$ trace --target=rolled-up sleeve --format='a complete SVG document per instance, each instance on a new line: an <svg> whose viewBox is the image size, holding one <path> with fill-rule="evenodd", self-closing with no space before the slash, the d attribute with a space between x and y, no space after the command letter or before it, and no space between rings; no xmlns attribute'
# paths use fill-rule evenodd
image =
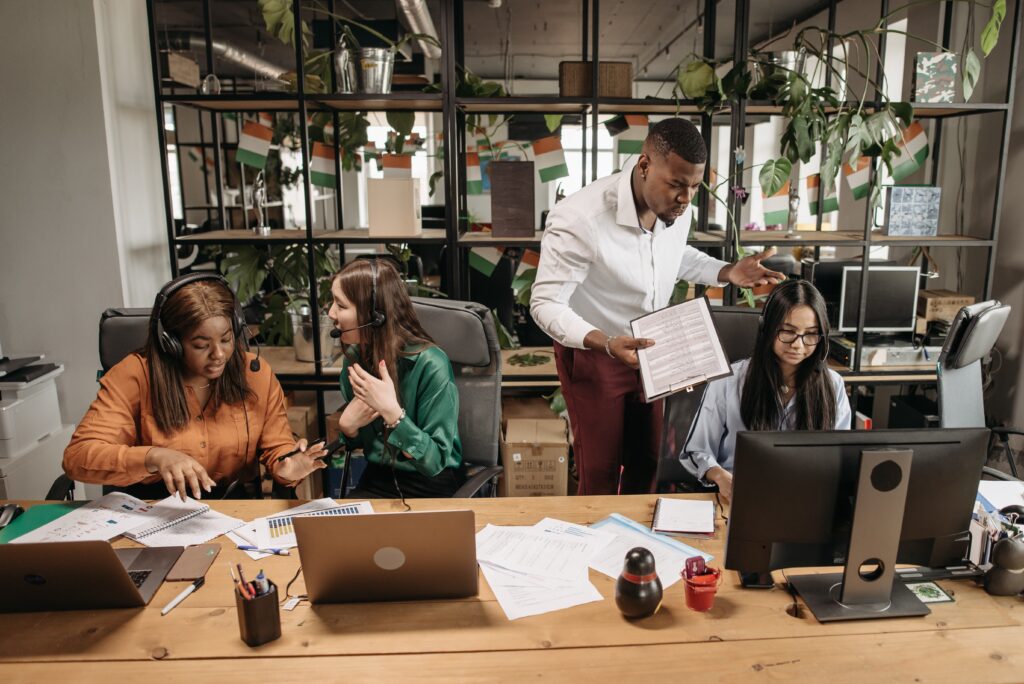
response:
<svg viewBox="0 0 1024 684"><path fill-rule="evenodd" d="M144 365L136 355L130 355L110 369L100 380L100 390L73 435L63 455L63 469L70 478L80 482L127 486L141 481L150 475L145 466L145 458L152 446L136 446L141 411L141 402L148 386Z"/></svg>
<svg viewBox="0 0 1024 684"><path fill-rule="evenodd" d="M531 315L542 330L555 340L567 347L584 349L583 340L589 332L597 328L585 320L569 307L569 301L575 291L586 278L594 257L591 227L580 217L567 210L556 207L549 215L541 247L541 254L536 278L532 288L530 307Z"/></svg>

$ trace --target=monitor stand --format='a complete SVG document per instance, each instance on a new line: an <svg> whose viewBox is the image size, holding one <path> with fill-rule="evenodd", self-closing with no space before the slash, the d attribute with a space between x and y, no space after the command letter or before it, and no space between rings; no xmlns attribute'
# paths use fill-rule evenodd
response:
<svg viewBox="0 0 1024 684"><path fill-rule="evenodd" d="M895 567L900 538L913 452L909 450L863 450L861 456L851 535L844 573L816 574L790 576L789 581L819 622L918 616L928 615L931 611L903 583L895 581Z"/></svg>

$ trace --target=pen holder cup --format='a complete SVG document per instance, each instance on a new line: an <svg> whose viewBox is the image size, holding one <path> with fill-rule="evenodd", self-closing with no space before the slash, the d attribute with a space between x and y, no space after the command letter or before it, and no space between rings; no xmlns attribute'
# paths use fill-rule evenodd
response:
<svg viewBox="0 0 1024 684"><path fill-rule="evenodd" d="M235 593L241 639L250 647L258 646L279 638L281 634L281 626L277 587L271 582L270 589L267 593L252 599L244 599L236 588Z"/></svg>
<svg viewBox="0 0 1024 684"><path fill-rule="evenodd" d="M689 577L683 576L685 587L685 599L687 607L698 612L705 612L712 608L714 600L721 578L720 571L716 568L708 568L706 574Z"/></svg>

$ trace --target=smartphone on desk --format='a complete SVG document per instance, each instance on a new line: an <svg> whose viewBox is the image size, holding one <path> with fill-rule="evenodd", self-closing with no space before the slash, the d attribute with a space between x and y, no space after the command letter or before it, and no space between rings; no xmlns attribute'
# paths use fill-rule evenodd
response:
<svg viewBox="0 0 1024 684"><path fill-rule="evenodd" d="M211 544L207 543L186 548L166 577L166 581L193 581L205 576L208 569L212 564L219 553L221 548L219 544Z"/></svg>

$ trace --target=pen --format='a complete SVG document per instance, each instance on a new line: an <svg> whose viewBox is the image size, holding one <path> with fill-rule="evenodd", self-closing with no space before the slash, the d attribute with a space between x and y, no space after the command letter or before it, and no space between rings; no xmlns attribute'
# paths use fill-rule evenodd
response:
<svg viewBox="0 0 1024 684"><path fill-rule="evenodd" d="M187 597L203 585L205 581L205 577L200 577L184 590L162 609L161 616L165 616Z"/></svg>
<svg viewBox="0 0 1024 684"><path fill-rule="evenodd" d="M243 595L248 599L255 598L255 592L252 591L249 586L249 582L246 580L240 564L236 564L240 581L243 588Z"/></svg>
<svg viewBox="0 0 1024 684"><path fill-rule="evenodd" d="M241 545L236 548L245 551L253 551L263 553L267 553L276 555L289 556L291 552L287 549L279 548L262 548L252 545Z"/></svg>
<svg viewBox="0 0 1024 684"><path fill-rule="evenodd" d="M301 449L296 449L277 458L276 462L281 462L286 459L291 457L301 452ZM314 444L307 445L307 449L310 449L314 446L318 444L325 444L327 440L320 439L313 443Z"/></svg>

